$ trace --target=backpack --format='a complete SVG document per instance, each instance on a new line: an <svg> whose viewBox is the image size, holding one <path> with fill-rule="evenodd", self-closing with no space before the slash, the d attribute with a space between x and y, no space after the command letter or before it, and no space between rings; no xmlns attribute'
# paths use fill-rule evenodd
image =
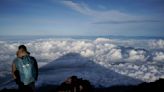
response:
<svg viewBox="0 0 164 92"><path fill-rule="evenodd" d="M36 68L34 66L34 62L35 62L32 58L31 56L27 55L27 56L22 57L24 58L17 58L16 63L16 68L19 72L19 74L21 82L25 83L23 84L26 85L27 85L35 81L36 73Z"/></svg>

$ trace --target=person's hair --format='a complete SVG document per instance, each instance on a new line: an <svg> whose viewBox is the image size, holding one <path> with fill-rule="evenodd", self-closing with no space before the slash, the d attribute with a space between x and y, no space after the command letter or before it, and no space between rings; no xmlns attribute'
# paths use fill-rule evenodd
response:
<svg viewBox="0 0 164 92"><path fill-rule="evenodd" d="M72 81L76 81L78 79L77 76L71 76Z"/></svg>
<svg viewBox="0 0 164 92"><path fill-rule="evenodd" d="M22 49L28 54L30 54L30 52L28 52L26 46L24 45L20 45L18 48L19 50Z"/></svg>
<svg viewBox="0 0 164 92"><path fill-rule="evenodd" d="M71 76L72 79L77 79L77 76Z"/></svg>
<svg viewBox="0 0 164 92"><path fill-rule="evenodd" d="M25 45L20 45L18 48L19 50L22 49L27 52L27 49Z"/></svg>

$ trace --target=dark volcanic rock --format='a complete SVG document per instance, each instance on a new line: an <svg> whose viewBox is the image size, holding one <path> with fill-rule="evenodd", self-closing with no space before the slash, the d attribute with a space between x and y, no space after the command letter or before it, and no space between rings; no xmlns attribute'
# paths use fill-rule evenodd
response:
<svg viewBox="0 0 164 92"><path fill-rule="evenodd" d="M95 88L94 87L93 92L164 92L164 79L160 79L154 82L146 83L142 83L136 86L129 86L131 85L127 86L120 86L122 85L118 86L114 86L106 88ZM59 87L60 86L52 85L44 85L44 86L37 88L37 92L57 92L57 90ZM17 90L15 89L4 89L0 91L1 92L17 92Z"/></svg>

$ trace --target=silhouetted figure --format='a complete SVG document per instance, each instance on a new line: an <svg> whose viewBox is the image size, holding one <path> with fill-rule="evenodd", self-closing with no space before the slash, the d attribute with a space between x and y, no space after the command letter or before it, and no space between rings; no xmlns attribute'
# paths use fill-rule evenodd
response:
<svg viewBox="0 0 164 92"><path fill-rule="evenodd" d="M88 80L78 79L77 76L73 76L69 77L68 79L65 79L67 80L63 82L58 88L58 92L93 92L92 87L89 81Z"/></svg>
<svg viewBox="0 0 164 92"><path fill-rule="evenodd" d="M27 51L27 50L26 46L22 45L20 45L16 54L17 54L17 58L15 59L14 60L12 66L12 73L15 81L19 88L19 91L22 92L35 92L35 81L37 80L38 76L38 66L35 58L29 55L31 54Z"/></svg>
<svg viewBox="0 0 164 92"><path fill-rule="evenodd" d="M92 87L89 81L87 80L80 79L78 80L80 88L80 92L92 92L92 90L93 92Z"/></svg>

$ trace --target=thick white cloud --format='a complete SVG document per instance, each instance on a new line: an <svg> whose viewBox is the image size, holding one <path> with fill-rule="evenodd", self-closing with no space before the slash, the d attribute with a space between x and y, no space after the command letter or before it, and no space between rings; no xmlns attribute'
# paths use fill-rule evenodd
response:
<svg viewBox="0 0 164 92"><path fill-rule="evenodd" d="M164 40L160 39L161 40L153 40L149 42L149 46L152 48L157 49L164 49Z"/></svg>
<svg viewBox="0 0 164 92"><path fill-rule="evenodd" d="M108 43L113 41L114 40L103 38L98 38L94 41L97 43L102 43L107 42Z"/></svg>
<svg viewBox="0 0 164 92"><path fill-rule="evenodd" d="M156 51L154 52L149 51L149 53L148 53L143 49L135 49L136 45L138 44L140 45L139 41L120 41L103 38L98 38L94 41L90 40L46 40L38 40L25 43L32 55L36 57L36 58L40 60L51 61L67 53L73 52L78 53L86 57L88 57L92 59L96 62L100 62L127 61L147 61L148 57L150 57L157 61L163 61L163 52ZM19 45L22 43L15 43L1 42L0 45L1 51L0 49L1 60L13 59L18 46ZM153 46L157 48L155 49L159 49L163 48L163 40L158 40L154 42L155 41L150 40L150 42L148 39L148 42L144 44L146 46L144 48L150 50L148 49L153 47L149 45L152 41ZM130 49L126 47L131 46ZM124 46L123 48L118 45ZM143 41L140 42L143 43Z"/></svg>
<svg viewBox="0 0 164 92"><path fill-rule="evenodd" d="M129 52L129 56L128 60L131 61L145 61L146 60L145 53L143 50L138 51L134 50L130 50Z"/></svg>
<svg viewBox="0 0 164 92"><path fill-rule="evenodd" d="M112 61L114 60L118 60L122 59L122 57L121 50L119 49L114 49L110 50L111 51L107 54L110 55L107 57L110 57Z"/></svg>
<svg viewBox="0 0 164 92"><path fill-rule="evenodd" d="M162 52L156 52L154 58L153 56L153 60L158 61L164 61L164 53Z"/></svg>
<svg viewBox="0 0 164 92"><path fill-rule="evenodd" d="M88 49L86 50L81 52L80 54L84 56L89 57L94 56L94 52L92 50Z"/></svg>

